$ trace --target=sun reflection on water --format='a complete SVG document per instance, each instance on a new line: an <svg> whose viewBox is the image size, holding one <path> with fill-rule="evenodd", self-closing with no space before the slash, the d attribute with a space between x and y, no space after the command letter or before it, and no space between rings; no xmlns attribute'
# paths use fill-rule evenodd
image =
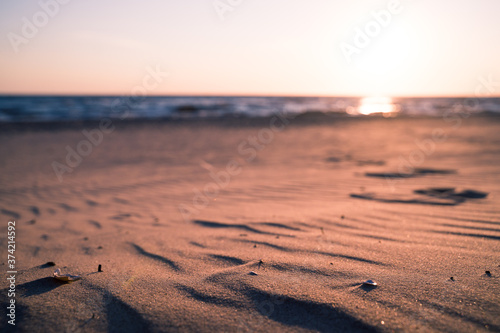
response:
<svg viewBox="0 0 500 333"><path fill-rule="evenodd" d="M354 115L364 115L381 114L385 117L391 117L396 115L400 110L400 105L394 104L392 99L388 97L367 97L361 99L358 107L351 107L347 109L347 113Z"/></svg>

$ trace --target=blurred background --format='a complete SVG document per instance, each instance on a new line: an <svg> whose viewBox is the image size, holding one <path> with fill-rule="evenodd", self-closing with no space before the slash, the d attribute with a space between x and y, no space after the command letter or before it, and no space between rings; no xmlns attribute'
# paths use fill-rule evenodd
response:
<svg viewBox="0 0 500 333"><path fill-rule="evenodd" d="M348 2L335 0L293 1L278 0L268 1L203 0L173 1L117 1L22 0L0 2L0 30L4 38L0 39L0 94L4 96L19 95L67 95L140 96L134 102L126 101L129 116L164 116L180 110L183 115L242 113L249 115L265 115L275 111L275 104L282 105L290 112L318 110L358 114L400 112L435 114L441 104L450 107L462 101L415 100L397 105L387 98L403 97L498 97L500 93L500 43L499 2L494 0L464 1L393 0ZM0 120L25 119L45 120L57 117L97 117L118 111L109 109L122 102L114 99L70 100L15 100L0 100ZM266 100L202 99L195 100L143 99L147 96L291 96L328 97L324 99L277 101ZM498 100L488 100L482 111L498 111ZM375 106L363 106L363 97L375 98Z"/></svg>

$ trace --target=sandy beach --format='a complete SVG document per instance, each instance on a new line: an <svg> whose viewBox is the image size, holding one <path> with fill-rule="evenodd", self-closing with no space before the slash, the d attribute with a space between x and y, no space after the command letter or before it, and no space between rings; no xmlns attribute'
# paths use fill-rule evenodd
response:
<svg viewBox="0 0 500 333"><path fill-rule="evenodd" d="M292 118L281 116L250 120L140 121L34 125L1 124L0 136L0 203L2 270L7 276L7 221L15 221L15 327L7 324L9 280L1 279L1 331L38 332L380 332L500 332L500 116L480 115L451 121L438 117L355 118L312 115ZM62 283L51 277L56 268L83 278L71 283ZM368 279L377 282L377 287L362 284Z"/></svg>

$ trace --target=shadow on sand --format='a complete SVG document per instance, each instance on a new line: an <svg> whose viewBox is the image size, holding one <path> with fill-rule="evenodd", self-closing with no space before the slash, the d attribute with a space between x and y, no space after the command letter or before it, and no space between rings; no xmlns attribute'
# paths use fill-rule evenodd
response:
<svg viewBox="0 0 500 333"><path fill-rule="evenodd" d="M28 297L45 293L53 290L61 286L68 284L68 283L57 280L51 277L45 277L16 286L20 292L24 297Z"/></svg>

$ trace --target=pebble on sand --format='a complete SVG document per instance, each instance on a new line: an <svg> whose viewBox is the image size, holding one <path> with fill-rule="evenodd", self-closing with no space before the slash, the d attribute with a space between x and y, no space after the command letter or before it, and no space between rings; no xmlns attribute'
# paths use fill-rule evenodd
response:
<svg viewBox="0 0 500 333"><path fill-rule="evenodd" d="M251 271L247 274L250 275L255 275L253 276L259 275L253 271Z"/></svg>

